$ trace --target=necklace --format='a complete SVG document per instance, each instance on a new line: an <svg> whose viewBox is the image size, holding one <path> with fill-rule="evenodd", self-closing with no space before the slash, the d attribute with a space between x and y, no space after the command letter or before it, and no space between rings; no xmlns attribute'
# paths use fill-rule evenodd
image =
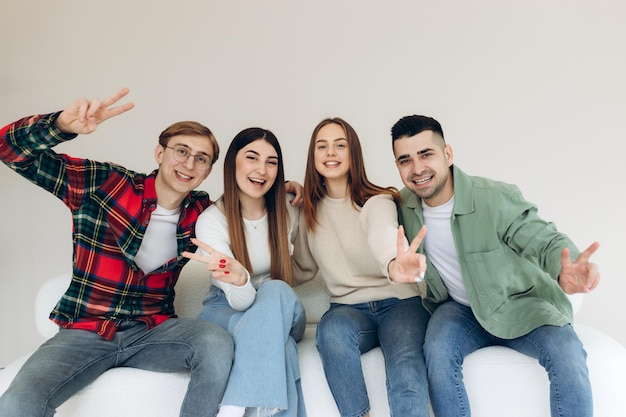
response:
<svg viewBox="0 0 626 417"><path fill-rule="evenodd" d="M257 229L258 224L260 223L263 218L252 221L254 220L248 220L248 221L252 226L255 229Z"/></svg>
<svg viewBox="0 0 626 417"><path fill-rule="evenodd" d="M249 223L254 229L257 229L258 225L265 219L267 218L266 215L266 213L263 213L263 214L261 217L254 220L244 218L248 224Z"/></svg>

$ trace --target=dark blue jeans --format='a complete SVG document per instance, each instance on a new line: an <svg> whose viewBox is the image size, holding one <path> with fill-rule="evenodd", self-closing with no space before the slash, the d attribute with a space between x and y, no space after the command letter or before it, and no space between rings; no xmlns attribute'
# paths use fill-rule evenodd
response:
<svg viewBox="0 0 626 417"><path fill-rule="evenodd" d="M422 305L420 296L404 300L390 299L350 305L333 303L323 316L317 328L317 344L328 383L342 417L361 417L369 412L370 407L361 365L360 355L380 345L384 356L390 409L393 417L429 417L426 371L422 348L429 315Z"/></svg>
<svg viewBox="0 0 626 417"><path fill-rule="evenodd" d="M424 350L428 371L430 397L435 415L439 417L466 417L471 415L467 394L463 383L462 368L464 358L469 354L481 348L493 345L505 346L537 359L547 372L550 382L551 417L591 417L593 413L591 388L586 363L586 354L580 341L570 324L561 327L551 326L542 326L523 336L515 339L503 339L493 336L480 326L470 308L454 301L448 301L437 308L429 321Z"/></svg>

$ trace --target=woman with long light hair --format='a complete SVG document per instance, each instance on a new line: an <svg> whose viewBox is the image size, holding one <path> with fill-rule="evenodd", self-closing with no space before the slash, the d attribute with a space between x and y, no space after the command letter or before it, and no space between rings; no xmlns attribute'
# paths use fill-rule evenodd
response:
<svg viewBox="0 0 626 417"><path fill-rule="evenodd" d="M409 246L398 221L395 201L398 197L397 189L378 186L370 182L366 176L360 142L354 129L342 118L323 119L315 128L309 144L304 186L304 209L294 254L294 266L309 272L319 270L330 296L331 305L317 326L317 344L327 380L341 415L347 417L360 417L369 415L370 406L361 366L360 355L380 345L385 359L389 403L392 416L429 416L425 365L422 350L428 314L422 306L420 295L425 288L421 280L426 268L425 257L416 251L425 233L424 228Z"/></svg>

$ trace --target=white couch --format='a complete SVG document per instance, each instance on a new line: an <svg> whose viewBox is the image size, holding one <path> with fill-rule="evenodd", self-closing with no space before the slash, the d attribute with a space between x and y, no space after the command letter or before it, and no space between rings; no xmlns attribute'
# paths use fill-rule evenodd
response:
<svg viewBox="0 0 626 417"><path fill-rule="evenodd" d="M505 348L489 347L469 355L465 360L464 374L473 414L478 417L549 417L549 391L547 375L536 360ZM188 381L187 373L164 374L128 368L117 368L108 371L60 407L56 417L177 417ZM626 417L626 348L605 334L588 327L575 326L588 352L588 364L594 393L595 417ZM309 324L303 340L298 344L303 388L308 417L339 417L338 412L326 382L315 344L315 325L328 306L328 300L321 282L317 279L296 289L306 309ZM177 286L176 309L181 317L195 317L200 310L202 298L209 288L202 266L192 261L185 268ZM379 348L363 355L362 360L371 403L371 417L389 417L383 359ZM47 338L56 333L56 327L47 318L50 310L68 285L69 274L51 279L39 290L35 307L38 331ZM0 393L4 392L12 379L28 355L0 370ZM579 309L582 298L574 298L575 309Z"/></svg>

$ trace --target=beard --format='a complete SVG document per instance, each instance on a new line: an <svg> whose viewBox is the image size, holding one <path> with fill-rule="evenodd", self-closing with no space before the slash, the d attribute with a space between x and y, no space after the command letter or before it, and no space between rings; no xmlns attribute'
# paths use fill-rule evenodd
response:
<svg viewBox="0 0 626 417"><path fill-rule="evenodd" d="M449 176L449 172L445 172L444 174L439 174L433 173L432 182L429 186L425 187L419 187L415 185L414 181L416 176L411 176L408 180L409 187L417 196L426 201L434 198L442 191L446 184L448 180Z"/></svg>

